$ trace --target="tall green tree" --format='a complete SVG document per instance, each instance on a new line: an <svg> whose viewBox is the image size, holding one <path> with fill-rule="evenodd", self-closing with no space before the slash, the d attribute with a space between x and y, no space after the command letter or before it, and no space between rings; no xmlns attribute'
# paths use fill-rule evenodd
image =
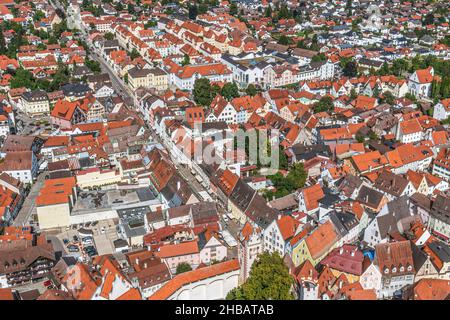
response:
<svg viewBox="0 0 450 320"><path fill-rule="evenodd" d="M324 96L314 105L314 109L313 107L315 113L332 111L334 109L334 105L331 97L329 96Z"/></svg>
<svg viewBox="0 0 450 320"><path fill-rule="evenodd" d="M4 27L0 26L0 55L3 55L7 53L7 49L5 40L3 32L3 28Z"/></svg>
<svg viewBox="0 0 450 320"><path fill-rule="evenodd" d="M182 273L187 272L192 270L191 266L187 263L186 262L182 262L178 264L176 268L176 273L177 275Z"/></svg>
<svg viewBox="0 0 450 320"><path fill-rule="evenodd" d="M214 97L212 97L211 90L211 85L209 79L205 78L200 78L195 81L193 91L194 101L198 104L204 106L209 106L211 103Z"/></svg>
<svg viewBox="0 0 450 320"><path fill-rule="evenodd" d="M190 63L190 59L189 55L185 54L182 62L181 63L182 66L189 65Z"/></svg>
<svg viewBox="0 0 450 320"><path fill-rule="evenodd" d="M229 10L229 14L232 15L237 15L238 11L238 9L237 4L233 1L230 5Z"/></svg>
<svg viewBox="0 0 450 320"><path fill-rule="evenodd" d="M349 61L345 66L342 71L345 76L350 77L356 77L358 73L357 70L357 66L356 62L353 61Z"/></svg>
<svg viewBox="0 0 450 320"><path fill-rule="evenodd" d="M225 84L222 89L221 94L224 98L228 100L228 101L239 96L239 91L237 86L235 82L231 82L233 83L225 83Z"/></svg>
<svg viewBox="0 0 450 320"><path fill-rule="evenodd" d="M290 39L285 35L281 35L278 41L278 44L285 45L289 45L290 43Z"/></svg>
<svg viewBox="0 0 450 320"><path fill-rule="evenodd" d="M246 89L246 91L245 89L247 95L251 96L255 96L257 94L257 90L255 86L253 84L249 84Z"/></svg>
<svg viewBox="0 0 450 320"><path fill-rule="evenodd" d="M292 294L293 279L290 275L287 267L278 253L273 253L263 252L254 263L250 272L250 276L244 284L230 291L227 296L227 300L291 300L294 298Z"/></svg>
<svg viewBox="0 0 450 320"><path fill-rule="evenodd" d="M267 17L271 18L272 16L273 11L272 10L270 3L265 10L265 14L264 12L265 17Z"/></svg>
<svg viewBox="0 0 450 320"><path fill-rule="evenodd" d="M140 57L140 55L138 51L134 48L133 48L130 54L130 58L133 59Z"/></svg>
<svg viewBox="0 0 450 320"><path fill-rule="evenodd" d="M188 13L189 19L194 20L196 20L196 18L198 14L198 9L196 4L194 4L189 6Z"/></svg>

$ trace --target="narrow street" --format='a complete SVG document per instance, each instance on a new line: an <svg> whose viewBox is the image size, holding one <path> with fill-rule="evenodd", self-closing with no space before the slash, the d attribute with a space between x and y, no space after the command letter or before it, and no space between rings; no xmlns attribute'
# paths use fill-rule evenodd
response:
<svg viewBox="0 0 450 320"><path fill-rule="evenodd" d="M27 225L31 218L32 214L36 213L35 201L44 183L45 178L45 174L41 173L37 178L37 180L32 186L30 192L26 198L23 204L21 209L18 214L13 223L13 226L20 226Z"/></svg>

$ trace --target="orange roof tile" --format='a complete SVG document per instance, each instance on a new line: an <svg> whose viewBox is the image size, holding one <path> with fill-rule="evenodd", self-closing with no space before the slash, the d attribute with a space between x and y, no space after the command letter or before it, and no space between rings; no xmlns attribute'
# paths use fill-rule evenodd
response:
<svg viewBox="0 0 450 320"><path fill-rule="evenodd" d="M327 221L327 222L321 225L310 235L305 240L309 250L310 254L313 259L317 259L328 251L335 243L338 239L338 236L331 221Z"/></svg>

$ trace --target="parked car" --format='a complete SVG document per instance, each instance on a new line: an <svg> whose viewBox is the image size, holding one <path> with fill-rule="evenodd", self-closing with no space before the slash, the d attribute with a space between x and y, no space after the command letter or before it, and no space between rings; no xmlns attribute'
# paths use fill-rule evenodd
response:
<svg viewBox="0 0 450 320"><path fill-rule="evenodd" d="M83 238L82 244L86 246L87 245L92 245L93 243L93 241L89 239L85 240Z"/></svg>
<svg viewBox="0 0 450 320"><path fill-rule="evenodd" d="M63 240L64 245L67 245L69 242L70 241L66 238L64 239Z"/></svg>
<svg viewBox="0 0 450 320"><path fill-rule="evenodd" d="M73 237L73 241L76 242L80 241L79 240L78 236L74 235Z"/></svg>
<svg viewBox="0 0 450 320"><path fill-rule="evenodd" d="M70 245L66 248L68 248L69 252L79 252L79 247L75 245Z"/></svg>
<svg viewBox="0 0 450 320"><path fill-rule="evenodd" d="M85 252L88 252L96 249L92 246L87 246L83 248L84 253Z"/></svg>
<svg viewBox="0 0 450 320"><path fill-rule="evenodd" d="M43 283L45 287L48 287L52 285L53 284L51 280L48 280Z"/></svg>

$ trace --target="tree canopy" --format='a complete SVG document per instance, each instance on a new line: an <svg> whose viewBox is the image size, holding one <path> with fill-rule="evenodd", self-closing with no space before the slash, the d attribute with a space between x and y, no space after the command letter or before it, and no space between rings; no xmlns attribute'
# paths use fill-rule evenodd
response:
<svg viewBox="0 0 450 320"><path fill-rule="evenodd" d="M215 96L216 95L213 96L209 79L205 78L200 78L195 81L193 91L194 101L198 104L204 106L209 106L214 98Z"/></svg>
<svg viewBox="0 0 450 320"><path fill-rule="evenodd" d="M285 176L279 172L275 174L267 177L272 181L274 188L275 186L276 191L267 191L264 193L264 197L271 200L273 197L277 198L285 196L289 194L298 189L303 187L306 181L307 177L307 172L305 171L302 163L296 163L289 169L289 173ZM287 166L287 161L285 157L284 152L280 151L280 167Z"/></svg>
<svg viewBox="0 0 450 320"><path fill-rule="evenodd" d="M177 275L182 273L187 272L192 270L191 266L187 263L186 262L182 262L177 265L176 272Z"/></svg>
<svg viewBox="0 0 450 320"><path fill-rule="evenodd" d="M332 111L334 108L333 102L331 97L329 96L323 96L314 106L314 111L315 113Z"/></svg>
<svg viewBox="0 0 450 320"><path fill-rule="evenodd" d="M247 95L251 96L255 96L257 94L257 90L255 86L253 84L249 84L245 90Z"/></svg>
<svg viewBox="0 0 450 320"><path fill-rule="evenodd" d="M233 83L225 83L221 91L221 95L226 99L229 101L234 98L239 97L239 91L237 86L235 82L231 82Z"/></svg>
<svg viewBox="0 0 450 320"><path fill-rule="evenodd" d="M227 296L227 300L291 300L294 298L291 290L293 284L293 280L289 273L289 270L278 253L271 253L265 252L260 255L251 268L250 275L246 282L242 285L230 291Z"/></svg>

